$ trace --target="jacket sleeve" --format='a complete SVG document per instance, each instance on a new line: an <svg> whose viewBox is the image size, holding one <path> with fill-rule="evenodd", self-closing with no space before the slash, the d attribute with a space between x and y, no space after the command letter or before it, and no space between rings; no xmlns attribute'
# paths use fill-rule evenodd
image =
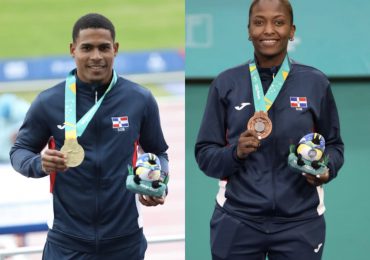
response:
<svg viewBox="0 0 370 260"><path fill-rule="evenodd" d="M13 168L18 172L27 177L39 178L47 175L41 170L41 157L40 153L45 146L50 135L46 122L43 118L46 114L39 97L32 103L32 104L27 113L23 123L18 133L15 143L10 151L10 158Z"/></svg>
<svg viewBox="0 0 370 260"><path fill-rule="evenodd" d="M344 145L340 133L340 125L338 113L336 105L331 89L329 84L327 89L326 94L321 102L321 110L316 127L318 132L324 136L326 142L325 153L329 159L328 165L329 171L329 181L336 177L340 168L341 168L344 162Z"/></svg>
<svg viewBox="0 0 370 260"><path fill-rule="evenodd" d="M145 152L153 153L157 155L161 163L161 170L166 176L169 172L168 165L168 156L167 152L168 146L166 142L162 131L160 119L159 111L157 103L151 93L150 93L146 102L146 107L145 109L143 121L141 126L139 143Z"/></svg>
<svg viewBox="0 0 370 260"><path fill-rule="evenodd" d="M217 78L212 84L209 91L208 98L199 131L195 147L195 157L200 169L208 176L219 179L224 179L238 171L241 166L243 161L237 159L236 154L236 145L234 144L229 145L227 141L227 124L226 119L227 101L221 95L218 87L223 84Z"/></svg>

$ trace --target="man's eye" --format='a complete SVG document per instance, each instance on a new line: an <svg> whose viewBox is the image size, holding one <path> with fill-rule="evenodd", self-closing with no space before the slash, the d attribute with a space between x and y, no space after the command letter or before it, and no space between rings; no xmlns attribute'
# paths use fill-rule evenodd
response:
<svg viewBox="0 0 370 260"><path fill-rule="evenodd" d="M102 51L106 51L110 50L110 46L101 46L99 49Z"/></svg>

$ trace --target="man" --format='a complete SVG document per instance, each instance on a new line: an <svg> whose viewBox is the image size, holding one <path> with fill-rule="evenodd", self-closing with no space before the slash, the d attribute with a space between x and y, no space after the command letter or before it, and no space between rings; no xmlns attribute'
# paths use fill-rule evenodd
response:
<svg viewBox="0 0 370 260"><path fill-rule="evenodd" d="M158 108L154 98L149 91L134 83L117 76L113 68L114 58L118 51L119 45L115 40L115 30L113 24L105 17L99 14L87 14L76 22L73 29L73 41L70 45L70 53L74 57L77 68L70 73L65 81L41 93L33 103L18 134L15 144L10 153L12 164L17 171L26 176L36 178L50 176L51 190L53 197L53 218L49 225L49 231L42 259L143 259L147 244L142 231L142 225L138 207L138 201L147 206L156 206L164 203L165 198L160 198L138 195L126 190L125 183L129 167L135 164L138 145L146 152L154 153L159 156L164 174L168 172L167 146L161 129ZM40 153L51 136L55 138L55 149L47 149L41 156Z"/></svg>

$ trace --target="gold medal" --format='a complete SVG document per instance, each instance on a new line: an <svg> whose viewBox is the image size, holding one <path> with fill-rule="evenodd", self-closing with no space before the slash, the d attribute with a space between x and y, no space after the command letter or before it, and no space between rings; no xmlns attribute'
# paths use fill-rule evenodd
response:
<svg viewBox="0 0 370 260"><path fill-rule="evenodd" d="M267 112L261 111L257 111L249 120L247 126L248 130L254 130L261 139L263 139L269 136L272 130L272 123L267 114Z"/></svg>
<svg viewBox="0 0 370 260"><path fill-rule="evenodd" d="M85 154L84 150L81 145L78 144L77 139L66 139L63 146L60 151L67 156L67 164L65 164L69 167L75 167L80 165L84 159Z"/></svg>

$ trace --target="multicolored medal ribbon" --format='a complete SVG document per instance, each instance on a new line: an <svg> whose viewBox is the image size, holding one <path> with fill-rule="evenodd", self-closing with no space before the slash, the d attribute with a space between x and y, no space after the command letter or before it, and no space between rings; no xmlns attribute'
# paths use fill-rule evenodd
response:
<svg viewBox="0 0 370 260"><path fill-rule="evenodd" d="M264 97L263 89L260 77L256 65L253 60L249 65L249 68L251 77L253 94L255 113L249 120L247 126L248 130L255 130L259 138L263 139L269 136L272 130L272 123L268 116L267 112L270 108L278 95L289 73L290 69L290 65L288 55L286 55L282 65L273 80L265 96Z"/></svg>
<svg viewBox="0 0 370 260"><path fill-rule="evenodd" d="M80 137L84 132L87 126L93 117L103 101L106 95L113 87L117 81L117 75L115 71L113 71L113 76L109 86L103 95L85 115L76 123L76 76L75 77L76 70L72 70L67 77L65 85L65 141L63 146L60 151L67 156L67 167L76 167L81 164L84 158L84 150L80 144L78 144L77 137Z"/></svg>

